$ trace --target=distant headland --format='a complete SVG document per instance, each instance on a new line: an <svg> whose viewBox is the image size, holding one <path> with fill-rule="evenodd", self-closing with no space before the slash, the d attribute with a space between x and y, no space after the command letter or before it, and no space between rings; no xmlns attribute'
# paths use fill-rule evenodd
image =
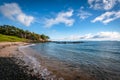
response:
<svg viewBox="0 0 120 80"><path fill-rule="evenodd" d="M62 44L73 44L84 43L83 41L52 41L53 43Z"/></svg>

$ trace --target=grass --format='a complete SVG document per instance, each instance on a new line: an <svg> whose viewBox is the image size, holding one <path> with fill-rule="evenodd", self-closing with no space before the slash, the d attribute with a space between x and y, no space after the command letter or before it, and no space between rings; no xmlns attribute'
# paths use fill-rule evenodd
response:
<svg viewBox="0 0 120 80"><path fill-rule="evenodd" d="M25 42L29 40L22 38L20 38L15 36L11 36L0 34L0 42Z"/></svg>

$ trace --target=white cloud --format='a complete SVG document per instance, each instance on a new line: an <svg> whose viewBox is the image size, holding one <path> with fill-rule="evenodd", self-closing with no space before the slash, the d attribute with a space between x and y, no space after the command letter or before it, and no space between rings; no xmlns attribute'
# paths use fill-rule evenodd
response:
<svg viewBox="0 0 120 80"><path fill-rule="evenodd" d="M100 40L120 40L120 33L118 32L100 32L96 34L86 34L85 36L81 36L80 39L87 39Z"/></svg>
<svg viewBox="0 0 120 80"><path fill-rule="evenodd" d="M23 13L18 4L16 3L5 3L4 5L0 6L0 12L6 17L12 20L17 21L21 23L26 26L28 26L33 22L34 18L33 16L29 16Z"/></svg>
<svg viewBox="0 0 120 80"><path fill-rule="evenodd" d="M72 35L68 37L61 39L58 40L98 40L96 41L100 40L98 41L106 40L115 41L113 40L118 41L120 41L120 32L116 32L112 31L114 32L99 32L95 34L93 34L91 33L80 36L81 35Z"/></svg>
<svg viewBox="0 0 120 80"><path fill-rule="evenodd" d="M83 7L81 7L79 11L78 16L81 18L79 19L83 19L83 20L87 18L92 15L92 14L88 12L83 10Z"/></svg>
<svg viewBox="0 0 120 80"><path fill-rule="evenodd" d="M88 0L88 4L89 4L91 8L93 8L97 10L98 9L110 10L111 9L119 2L120 2L120 0Z"/></svg>
<svg viewBox="0 0 120 80"><path fill-rule="evenodd" d="M74 22L74 19L71 18L73 14L73 10L70 10L66 12L61 12L57 14L56 18L46 19L45 21L45 25L46 27L50 27L56 24L63 23L67 25L68 26L72 26Z"/></svg>
<svg viewBox="0 0 120 80"><path fill-rule="evenodd" d="M113 11L111 12L106 12L103 14L97 17L93 20L92 21L93 23L99 21L105 24L106 24L119 18L120 18L120 11Z"/></svg>

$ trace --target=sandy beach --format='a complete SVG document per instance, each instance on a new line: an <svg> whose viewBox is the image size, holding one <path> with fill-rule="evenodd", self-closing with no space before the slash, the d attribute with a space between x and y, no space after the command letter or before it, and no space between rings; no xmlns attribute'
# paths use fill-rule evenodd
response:
<svg viewBox="0 0 120 80"><path fill-rule="evenodd" d="M15 55L17 51L18 54L19 52L17 50L18 47L23 45L27 45L29 43L17 42L3 42L1 43L0 44L0 57L12 57L14 53Z"/></svg>
<svg viewBox="0 0 120 80"><path fill-rule="evenodd" d="M60 77L58 79L53 73L49 71L48 70L45 66L41 66L42 63L39 55L35 54L33 50L33 53L31 49L28 53L25 53L24 51L25 47L27 47L33 44L21 42L2 42L4 43L0 43L0 73L1 77L0 75L0 80L64 80L64 79Z"/></svg>
<svg viewBox="0 0 120 80"><path fill-rule="evenodd" d="M26 65L24 65L25 63L22 59L18 58L21 56L19 55L23 55L18 49L19 46L28 45L28 43L18 42L2 42L4 43L0 43L0 80L43 80L40 74L36 74L38 75L31 73L34 71L31 69Z"/></svg>

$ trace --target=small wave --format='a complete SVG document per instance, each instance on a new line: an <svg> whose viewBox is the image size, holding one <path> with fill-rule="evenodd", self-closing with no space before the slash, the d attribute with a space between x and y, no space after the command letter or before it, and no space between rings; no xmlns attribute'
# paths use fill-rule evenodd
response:
<svg viewBox="0 0 120 80"><path fill-rule="evenodd" d="M40 77L41 75L43 79L48 80L65 80L61 77L57 79L55 74L54 76L53 73L49 71L48 70L48 69L42 66L40 62L41 61L36 60L38 59L36 58L35 57L31 55L26 53L24 50L25 48L30 46L34 46L36 44L32 44L30 45L24 46L20 46L18 49L19 51L23 53L22 60L26 63L23 65L27 66L25 65L30 66L28 68L33 70L33 73L31 74L37 74L35 75L40 74Z"/></svg>
<svg viewBox="0 0 120 80"><path fill-rule="evenodd" d="M37 44L28 44L30 45L21 46L17 49L24 48L32 46L35 46Z"/></svg>

